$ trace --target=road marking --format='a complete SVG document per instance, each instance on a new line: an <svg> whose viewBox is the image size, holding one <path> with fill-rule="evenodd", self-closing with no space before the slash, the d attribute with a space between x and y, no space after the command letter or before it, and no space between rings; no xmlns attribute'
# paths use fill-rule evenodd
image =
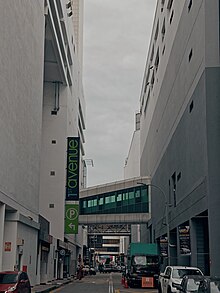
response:
<svg viewBox="0 0 220 293"><path fill-rule="evenodd" d="M110 273L109 286L109 293L114 293L114 289L112 277L112 273Z"/></svg>

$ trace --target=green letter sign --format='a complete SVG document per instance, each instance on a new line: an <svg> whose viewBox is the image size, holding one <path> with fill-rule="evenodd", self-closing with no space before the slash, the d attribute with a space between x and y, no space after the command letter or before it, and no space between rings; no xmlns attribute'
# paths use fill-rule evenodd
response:
<svg viewBox="0 0 220 293"><path fill-rule="evenodd" d="M66 190L66 200L78 200L79 198L79 165L80 155L79 157L80 149L80 142L79 137L68 137L67 140L67 161Z"/></svg>

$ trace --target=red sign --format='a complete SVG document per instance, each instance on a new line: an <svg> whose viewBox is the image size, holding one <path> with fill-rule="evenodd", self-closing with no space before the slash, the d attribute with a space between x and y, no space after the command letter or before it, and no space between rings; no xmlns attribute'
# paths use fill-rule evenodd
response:
<svg viewBox="0 0 220 293"><path fill-rule="evenodd" d="M4 251L11 251L11 242L5 242Z"/></svg>
<svg viewBox="0 0 220 293"><path fill-rule="evenodd" d="M22 267L22 271L27 272L27 265L23 265Z"/></svg>
<svg viewBox="0 0 220 293"><path fill-rule="evenodd" d="M142 288L153 288L154 286L154 281L153 277L142 277Z"/></svg>

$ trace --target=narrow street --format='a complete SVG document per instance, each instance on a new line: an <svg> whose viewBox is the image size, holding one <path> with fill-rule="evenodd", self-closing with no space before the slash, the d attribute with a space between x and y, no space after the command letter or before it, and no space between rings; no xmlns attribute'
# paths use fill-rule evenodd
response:
<svg viewBox="0 0 220 293"><path fill-rule="evenodd" d="M131 288L124 288L124 287L121 283L121 275L120 273L116 273L104 274L97 273L97 275L93 276L87 276L85 277L81 280L76 280L73 282L65 286L52 291L53 293L57 292L68 293L107 293L140 293L138 292L147 293L157 293L156 289Z"/></svg>

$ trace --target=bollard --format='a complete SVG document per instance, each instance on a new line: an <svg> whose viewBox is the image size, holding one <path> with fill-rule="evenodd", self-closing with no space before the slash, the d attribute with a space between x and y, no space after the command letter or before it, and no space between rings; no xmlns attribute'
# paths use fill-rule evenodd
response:
<svg viewBox="0 0 220 293"><path fill-rule="evenodd" d="M124 288L129 288L126 277L124 283Z"/></svg>

